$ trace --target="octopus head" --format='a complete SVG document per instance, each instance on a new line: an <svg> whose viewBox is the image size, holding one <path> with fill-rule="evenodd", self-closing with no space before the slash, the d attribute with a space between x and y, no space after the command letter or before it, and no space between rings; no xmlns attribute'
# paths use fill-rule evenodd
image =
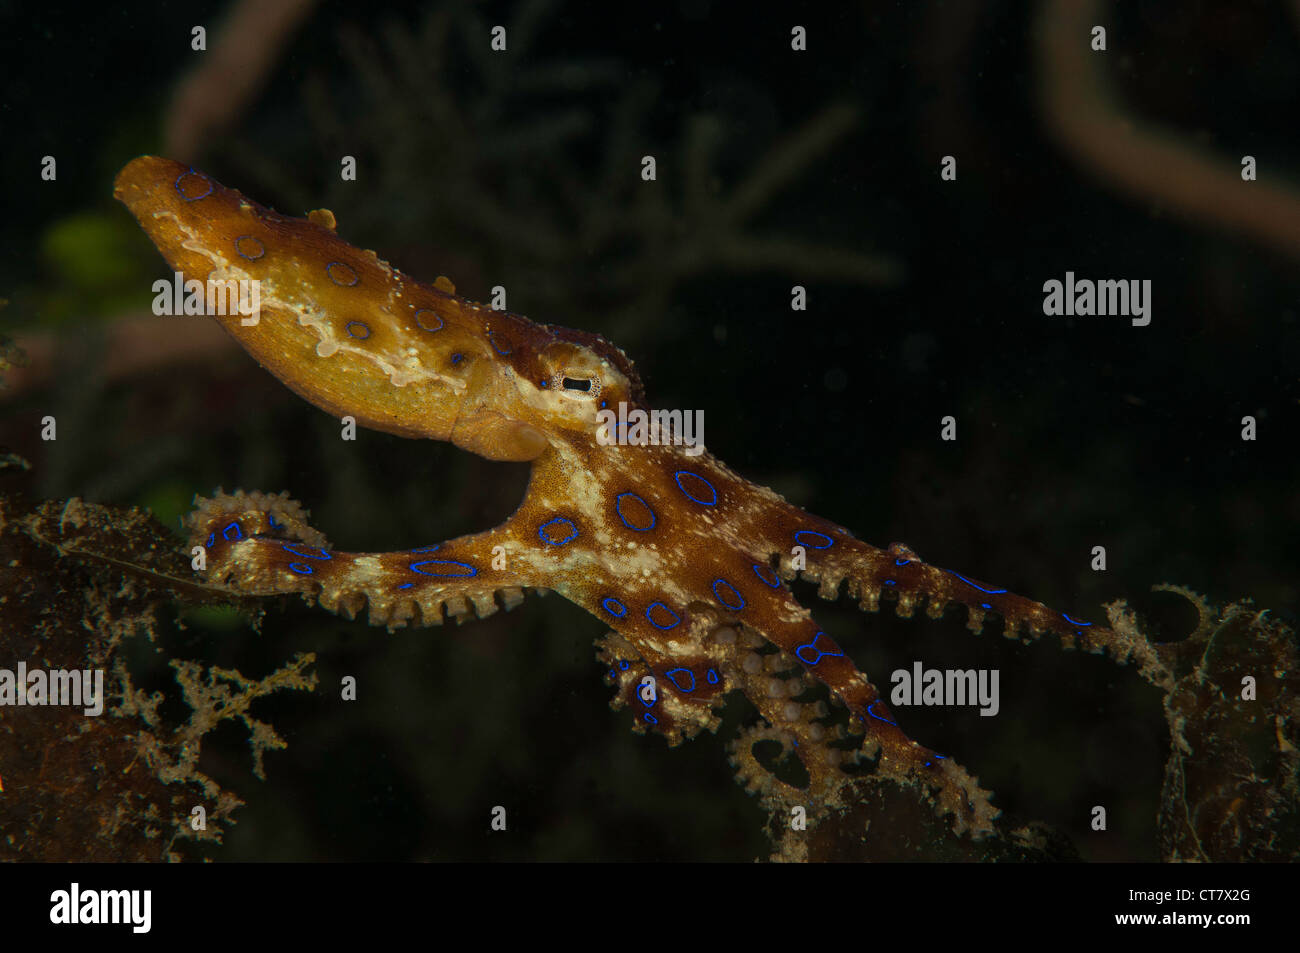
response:
<svg viewBox="0 0 1300 953"><path fill-rule="evenodd" d="M512 346L506 355L497 350L496 359L478 362L479 376L468 389L469 396L451 436L453 444L497 460L531 460L543 454L553 441L597 440L599 412L606 409L617 410L620 402L637 406L644 403L641 381L626 354L597 334L527 322L532 328L512 327L510 338L522 346Z"/></svg>

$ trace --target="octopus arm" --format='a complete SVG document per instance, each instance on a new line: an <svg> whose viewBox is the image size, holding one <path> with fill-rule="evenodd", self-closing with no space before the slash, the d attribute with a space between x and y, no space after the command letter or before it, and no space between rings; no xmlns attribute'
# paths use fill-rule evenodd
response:
<svg viewBox="0 0 1300 953"><path fill-rule="evenodd" d="M809 553L806 568L796 569L788 555L781 555L779 570L784 579L802 578L819 584L819 596L831 600L843 593L856 600L863 611L878 612L882 602L893 602L898 616L909 619L922 606L931 618L940 618L951 605L966 609L968 629L981 634L990 616L1002 618L1005 637L1037 640L1050 633L1058 638L1065 649L1077 648L1094 654L1107 653L1123 664L1132 655L1134 647L1113 630L1052 609L1043 604L1012 593L1004 587L929 564L905 545L897 543L881 550L847 536L824 552Z"/></svg>
<svg viewBox="0 0 1300 953"><path fill-rule="evenodd" d="M380 553L354 553L331 550L327 540L307 523L305 511L288 496L238 492L199 499L189 521L191 547L202 547L208 582L246 596L297 594L331 611L355 619L365 610L370 623L392 629L485 617L501 609L511 609L522 601L525 588L547 588L527 561L501 558L519 547L518 527L512 520L492 530L410 550Z"/></svg>

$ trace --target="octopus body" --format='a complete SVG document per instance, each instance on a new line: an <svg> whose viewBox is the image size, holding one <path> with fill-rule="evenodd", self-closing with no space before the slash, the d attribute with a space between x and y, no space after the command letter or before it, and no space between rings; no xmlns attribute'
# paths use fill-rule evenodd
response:
<svg viewBox="0 0 1300 953"><path fill-rule="evenodd" d="M846 594L873 613L887 599L903 617L923 607L936 618L954 603L967 609L969 628L978 633L989 615L1003 618L1007 635L1057 634L1065 645L1127 656L1114 634L974 578L929 565L901 544L883 550L749 482L707 452L667 441L612 443L601 432L604 409L650 410L633 364L618 348L594 334L537 323L457 297L449 280L422 284L339 238L329 211L293 219L263 207L187 166L162 158L140 157L118 175L114 189L176 272L209 288L253 279L260 290L260 313L214 315L243 348L286 385L328 413L401 436L444 440L493 460L530 461L531 477L520 507L498 528L411 550L385 553L336 552L289 497L239 492L201 501L189 524L209 582L249 595L298 593L332 611L393 628L480 617L518 605L526 590L553 590L599 618L611 631L597 643L619 706L633 711L636 727L678 742L717 725L722 696L739 689L755 704L765 722L737 739L732 758L746 784L774 806L806 805L812 817L836 804L855 769L922 786L956 832L983 836L999 812L963 767L908 738L875 687L790 591L794 578L815 581L824 599ZM806 784L779 779L752 752L761 740L776 741L803 766Z"/></svg>

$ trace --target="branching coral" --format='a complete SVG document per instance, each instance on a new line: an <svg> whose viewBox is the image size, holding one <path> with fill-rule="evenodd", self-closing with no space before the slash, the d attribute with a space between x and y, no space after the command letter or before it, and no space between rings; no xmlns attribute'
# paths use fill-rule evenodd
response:
<svg viewBox="0 0 1300 953"><path fill-rule="evenodd" d="M334 182L324 198L363 231L381 229L389 242L404 235L456 236L456 247L438 265L463 276L483 267L507 264L514 285L529 288L529 310L535 313L601 314L606 332L618 336L652 318L661 320L676 286L693 276L721 271L761 271L812 280L892 285L903 277L899 259L788 235L756 233L753 225L783 189L805 176L858 125L858 110L849 103L832 104L816 112L767 149L729 186L716 169L725 129L720 117L703 112L687 115L674 139L666 140L651 129L658 91L650 80L627 81L627 65L608 57L553 57L542 43L542 28L555 18L553 2L524 3L506 23L510 54L497 56L485 46L492 25L468 3L439 5L415 30L390 23L379 41L352 29L340 36L352 73L347 82L316 76L303 85L308 115L327 154L356 155L359 143L384 143L384 148L357 155L368 181L382 183L382 194L359 206L345 183ZM301 208L320 201L296 175L249 151L235 149L238 162ZM641 159L653 154L660 163L662 183L640 180Z"/></svg>

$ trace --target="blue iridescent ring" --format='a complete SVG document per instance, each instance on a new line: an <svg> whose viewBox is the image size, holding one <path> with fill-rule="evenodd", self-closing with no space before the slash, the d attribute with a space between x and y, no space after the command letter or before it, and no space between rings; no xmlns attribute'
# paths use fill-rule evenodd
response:
<svg viewBox="0 0 1300 953"><path fill-rule="evenodd" d="M616 495L616 512L620 519L626 527L638 532L646 532L655 527L657 519L653 510L645 500L635 493L628 491ZM625 498L629 498L628 513L624 512ZM634 518L629 520L629 514Z"/></svg>
<svg viewBox="0 0 1300 953"><path fill-rule="evenodd" d="M681 617L675 613L662 602L656 602L649 605L645 611L645 618L656 628L662 630L671 630L681 623ZM662 624L655 619L652 614L656 609L660 609L673 619L670 623Z"/></svg>
<svg viewBox="0 0 1300 953"><path fill-rule="evenodd" d="M737 589L724 579L718 578L712 583L712 590L715 597L724 607L736 611L744 608L747 603Z"/></svg>
<svg viewBox="0 0 1300 953"><path fill-rule="evenodd" d="M685 694L694 691L696 684L694 673L689 669L684 667L680 667L666 672L666 676L678 690Z"/></svg>
<svg viewBox="0 0 1300 953"><path fill-rule="evenodd" d="M213 193L214 186L211 180L201 173L197 172L191 168L176 178L175 185L175 189L182 199L187 202L192 202L200 200L207 197ZM187 195L182 187L181 183L187 176L195 176L207 184L207 190L201 194L192 197Z"/></svg>
<svg viewBox="0 0 1300 953"><path fill-rule="evenodd" d="M443 319L435 312L430 309L419 309L414 313L413 318L417 326L422 330L429 332L435 332L443 328L444 324ZM428 315L433 317L422 319L421 315ZM436 326L432 323L436 321Z"/></svg>
<svg viewBox="0 0 1300 953"><path fill-rule="evenodd" d="M357 285L359 281L359 276L350 266L342 262L335 261L329 263L326 268L327 274L332 283L344 287L351 287ZM350 276L350 280L346 280Z"/></svg>
<svg viewBox="0 0 1300 953"><path fill-rule="evenodd" d="M809 548L821 550L830 548L834 542L832 538L819 532L806 530L796 531L794 535L796 542ZM818 537L825 542L820 545L803 538L801 538L806 536L811 537Z"/></svg>
<svg viewBox="0 0 1300 953"><path fill-rule="evenodd" d="M419 574L436 577L473 577L477 575L477 569L471 565L452 560L425 560L409 564L408 569ZM419 568L425 566L446 566L455 568L442 571ZM456 569L464 571L454 571Z"/></svg>
<svg viewBox="0 0 1300 953"><path fill-rule="evenodd" d="M238 254L248 260L255 261L265 256L265 247L261 241L252 235L244 235L236 238L235 243L235 248Z"/></svg>
<svg viewBox="0 0 1300 953"><path fill-rule="evenodd" d="M283 550L297 556L310 559L328 560L332 558L329 553L322 548L309 546L299 543L285 543L281 545ZM300 552L299 549L295 549L294 546L298 546L305 549L310 550L314 548L318 550L318 553L306 552Z"/></svg>
<svg viewBox="0 0 1300 953"><path fill-rule="evenodd" d="M541 524L538 529L539 538L547 544L555 546L563 546L577 538L579 534L576 526L573 521L566 518L557 516ZM553 539L548 532L548 527L559 523L567 528L567 534L561 539Z"/></svg>
<svg viewBox="0 0 1300 953"><path fill-rule="evenodd" d="M674 479L682 493L694 502L706 506L716 505L718 498L717 490L709 481L694 472L685 469L674 472ZM683 476L692 481L690 489L683 482ZM698 481L704 488L699 487L694 481Z"/></svg>

